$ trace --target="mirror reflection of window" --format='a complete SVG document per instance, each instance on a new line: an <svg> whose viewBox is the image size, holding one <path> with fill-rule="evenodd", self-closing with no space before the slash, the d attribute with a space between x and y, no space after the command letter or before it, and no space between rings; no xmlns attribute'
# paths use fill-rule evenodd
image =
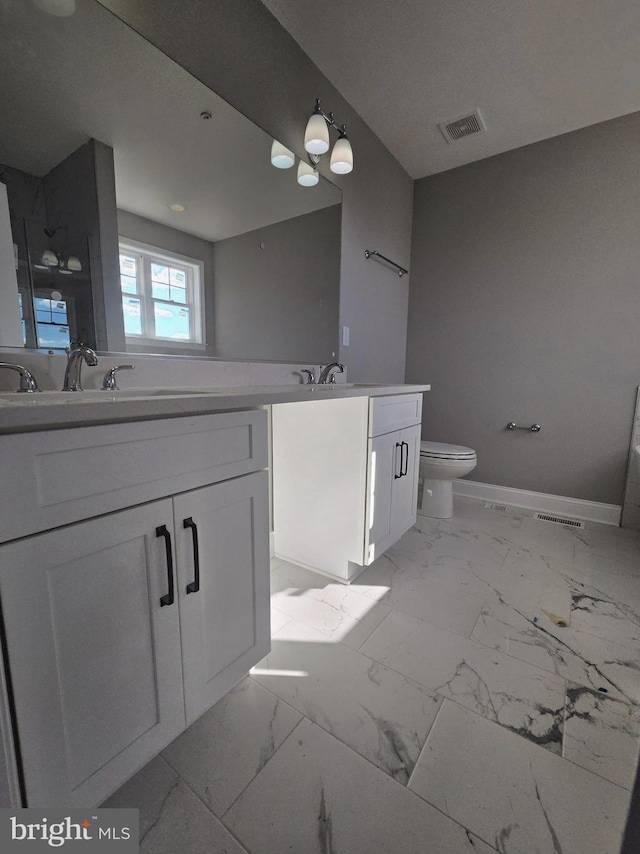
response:
<svg viewBox="0 0 640 854"><path fill-rule="evenodd" d="M36 326L37 344L38 348L63 349L70 346L70 337L67 312L67 303L62 300L34 297L34 304Z"/></svg>
<svg viewBox="0 0 640 854"><path fill-rule="evenodd" d="M125 336L133 342L150 343L161 341L201 345L205 343L202 306L203 302L203 266L201 262L170 253L158 248L120 240L120 282Z"/></svg>

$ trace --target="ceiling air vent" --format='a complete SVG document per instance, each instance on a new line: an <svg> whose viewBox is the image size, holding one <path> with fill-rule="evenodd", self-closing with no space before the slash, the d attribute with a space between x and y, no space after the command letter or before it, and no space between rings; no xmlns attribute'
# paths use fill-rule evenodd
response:
<svg viewBox="0 0 640 854"><path fill-rule="evenodd" d="M443 122L438 125L446 141L450 143L470 135L485 131L485 125L478 109L471 113Z"/></svg>

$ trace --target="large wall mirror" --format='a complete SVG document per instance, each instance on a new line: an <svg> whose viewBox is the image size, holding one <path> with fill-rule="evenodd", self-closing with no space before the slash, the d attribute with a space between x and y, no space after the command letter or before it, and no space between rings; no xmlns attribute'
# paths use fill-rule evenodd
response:
<svg viewBox="0 0 640 854"><path fill-rule="evenodd" d="M341 221L341 191L321 176L318 185L304 188L296 180L297 168L277 169L270 162L272 138L93 0L78 0L74 15L54 18L28 0L10 0L0 5L0 181L6 184L25 347L58 350L79 339L103 351L173 353L229 359L328 362L337 351Z"/></svg>

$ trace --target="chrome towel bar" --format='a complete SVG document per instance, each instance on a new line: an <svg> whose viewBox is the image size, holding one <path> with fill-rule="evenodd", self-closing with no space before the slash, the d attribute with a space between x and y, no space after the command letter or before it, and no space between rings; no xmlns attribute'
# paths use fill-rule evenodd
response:
<svg viewBox="0 0 640 854"><path fill-rule="evenodd" d="M397 269L399 278L410 272L398 264L389 259L385 256L375 250L365 250L364 254L366 259L368 259L373 256L375 256L390 264Z"/></svg>
<svg viewBox="0 0 640 854"><path fill-rule="evenodd" d="M533 424L527 427L518 425L514 422L510 422L506 425L508 430L515 430L517 429L522 430L526 430L532 432L538 432L541 430L541 426L538 424Z"/></svg>

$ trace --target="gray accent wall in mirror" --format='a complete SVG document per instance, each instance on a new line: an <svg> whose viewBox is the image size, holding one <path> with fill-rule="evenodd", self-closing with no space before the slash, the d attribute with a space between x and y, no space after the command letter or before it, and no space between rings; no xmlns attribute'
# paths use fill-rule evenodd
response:
<svg viewBox="0 0 640 854"><path fill-rule="evenodd" d="M78 0L75 15L61 19L44 13L28 0L7 0L0 5L0 181L6 184L26 347L59 350L72 340L81 340L105 352L152 352L248 360L328 362L337 353L341 234L341 190L322 177L315 187L299 186L295 169L275 169L270 163L271 137L93 0ZM202 281L202 300L194 296L194 276Z"/></svg>

